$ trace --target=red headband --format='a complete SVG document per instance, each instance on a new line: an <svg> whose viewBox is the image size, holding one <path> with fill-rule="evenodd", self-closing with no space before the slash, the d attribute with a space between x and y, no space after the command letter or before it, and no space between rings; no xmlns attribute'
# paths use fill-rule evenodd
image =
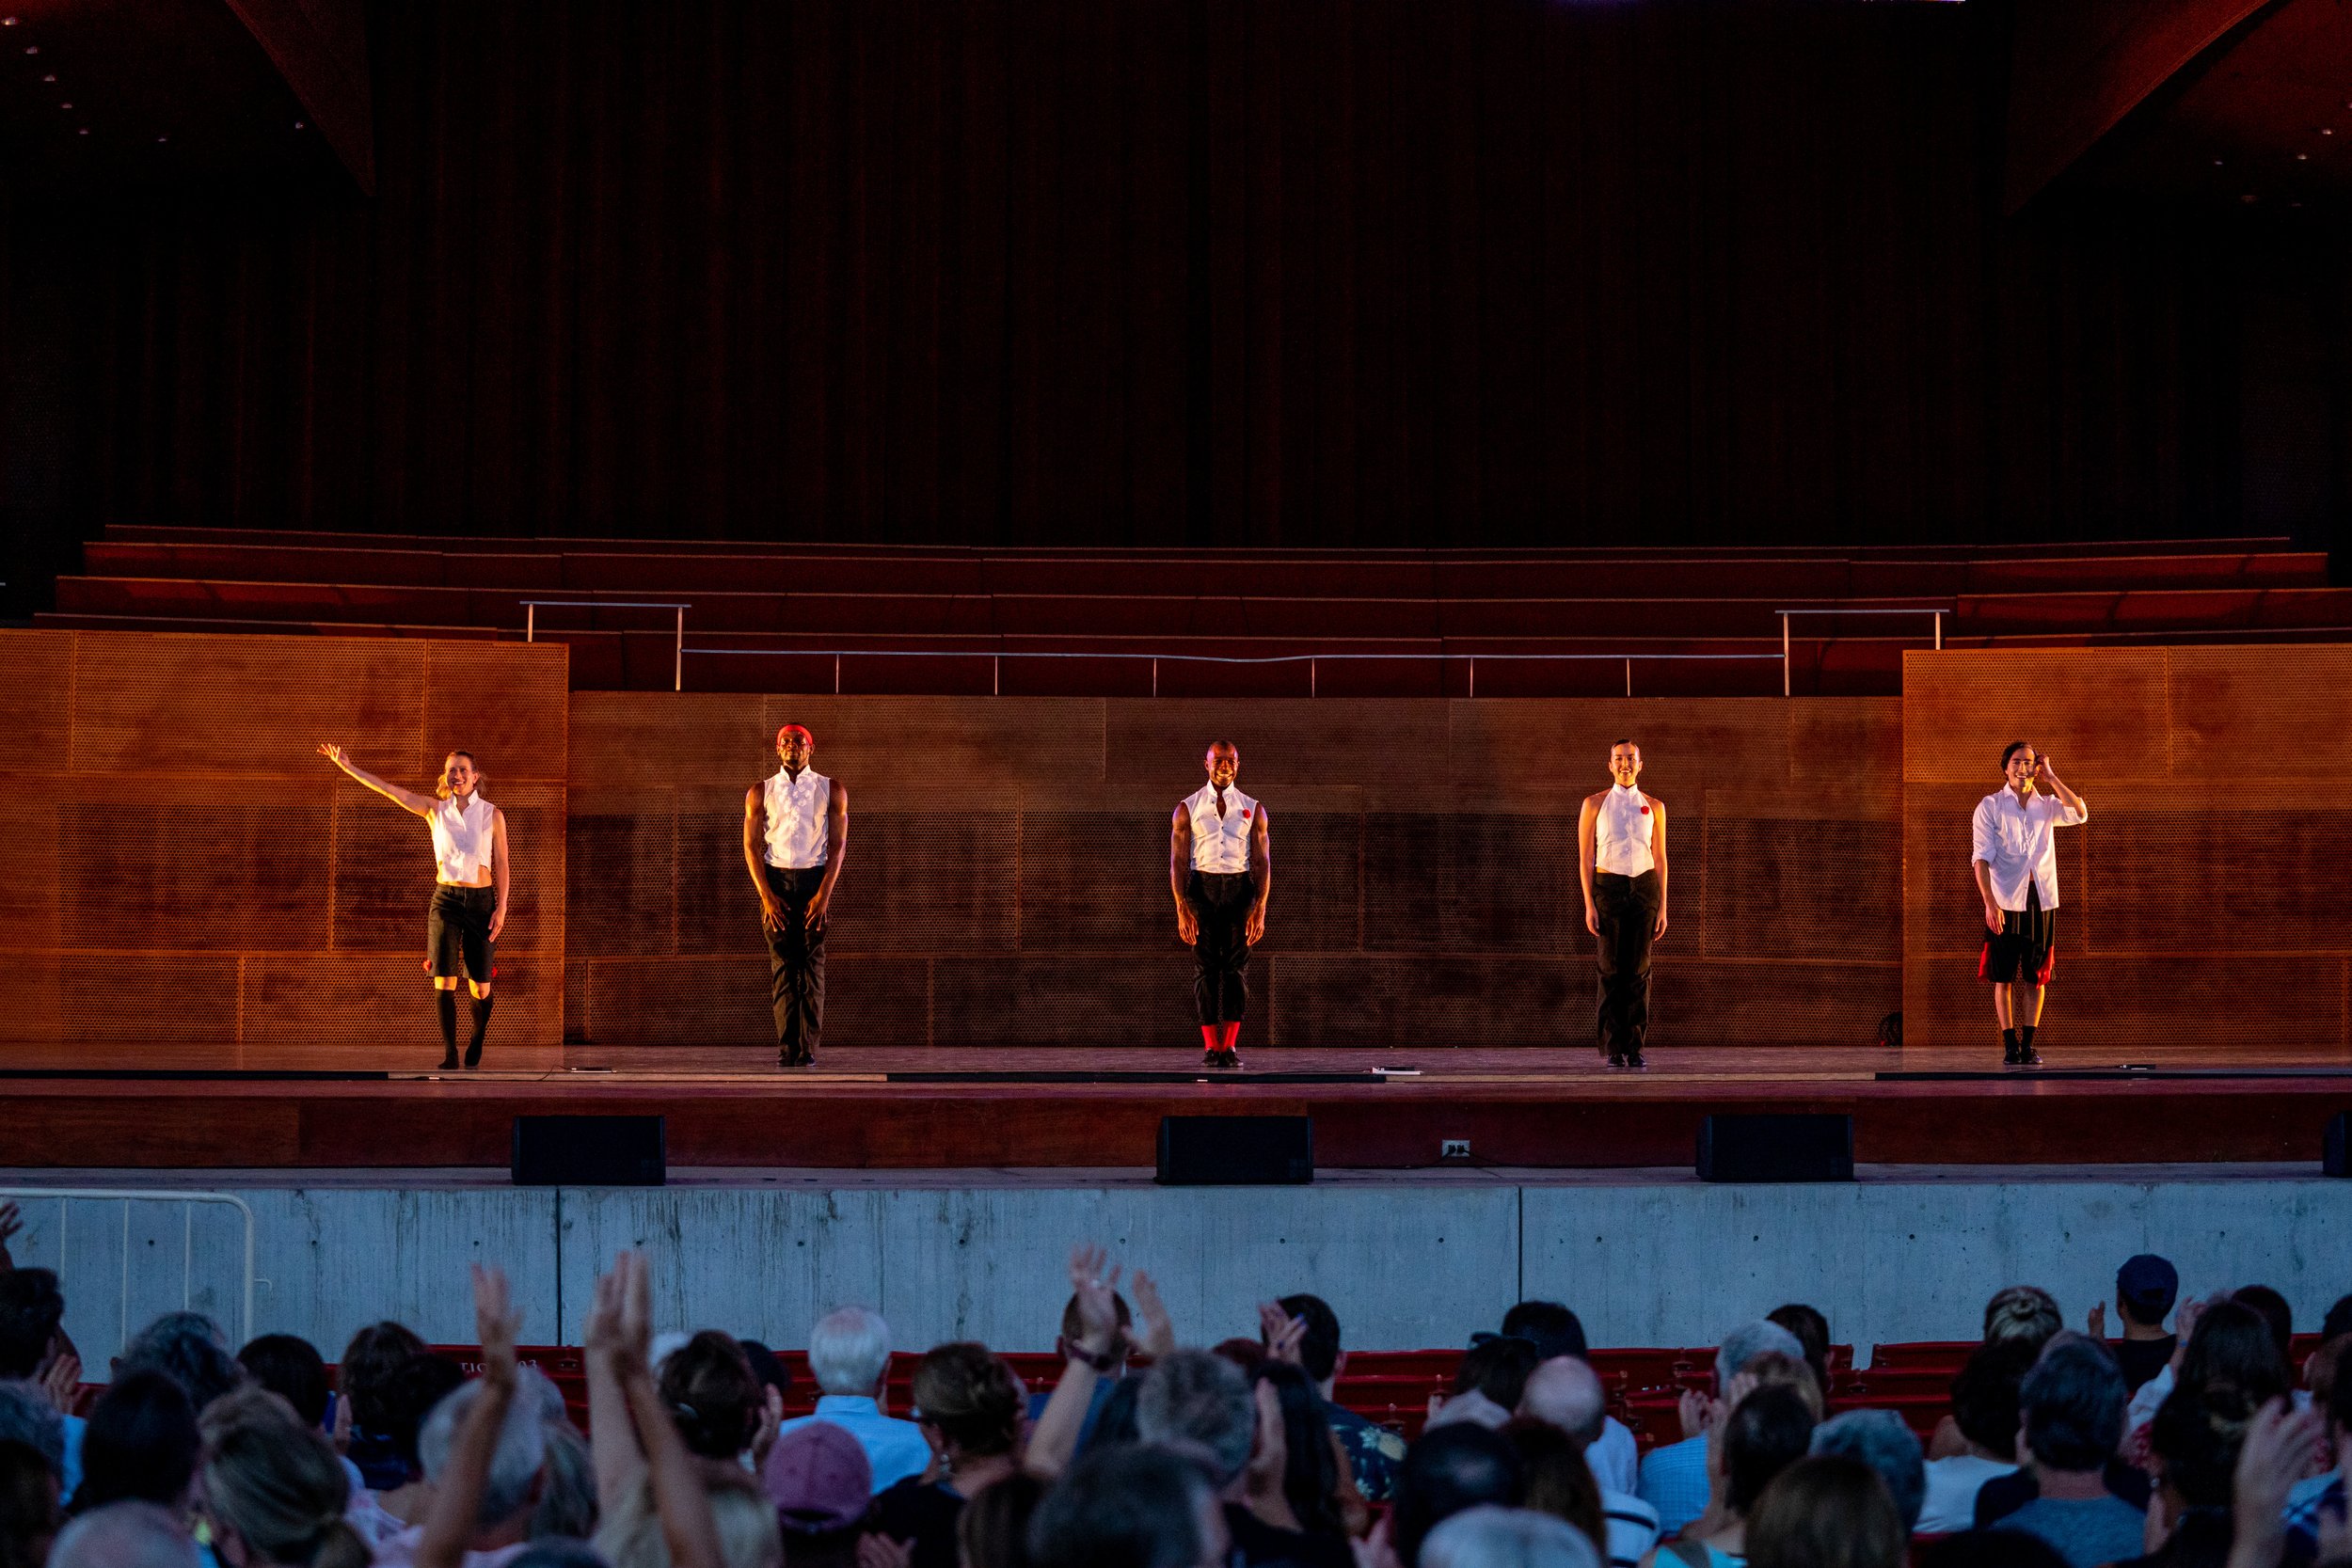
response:
<svg viewBox="0 0 2352 1568"><path fill-rule="evenodd" d="M787 736L797 736L813 745L814 736L803 726L795 723L782 726L777 734L776 740L780 746Z"/></svg>

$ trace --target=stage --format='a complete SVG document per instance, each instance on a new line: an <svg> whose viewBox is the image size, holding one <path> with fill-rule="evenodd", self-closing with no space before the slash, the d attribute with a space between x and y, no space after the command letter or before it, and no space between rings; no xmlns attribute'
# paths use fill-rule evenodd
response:
<svg viewBox="0 0 2352 1568"><path fill-rule="evenodd" d="M739 1047L501 1046L496 1037L483 1069L441 1074L428 1045L241 1046L190 1041L15 1047L0 1078L14 1109L0 1126L0 1166L75 1168L502 1167L518 1114L664 1114L674 1167L866 1169L1127 1168L1151 1165L1163 1115L1311 1115L1319 1167L1390 1171L1480 1167L1625 1169L1689 1164L1700 1118L1714 1111L1823 1111L1853 1115L1859 1162L1913 1166L2317 1162L2328 1118L2352 1107L2352 1055L2335 1047L2233 1051L2158 1047L2122 1053L2046 1043L2041 1070L2001 1069L1996 1039L1976 1049L1654 1047L1646 1071L1612 1071L1591 1052L1514 1049L1246 1049L1242 1073L1206 1073L1192 1049L830 1048L816 1069L778 1070L769 1051ZM1468 1140L1470 1159L1440 1159L1441 1140Z"/></svg>

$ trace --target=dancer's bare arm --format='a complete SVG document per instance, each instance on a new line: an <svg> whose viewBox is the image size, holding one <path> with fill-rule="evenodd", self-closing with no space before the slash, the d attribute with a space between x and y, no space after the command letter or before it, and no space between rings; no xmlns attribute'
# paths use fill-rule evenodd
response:
<svg viewBox="0 0 2352 1568"><path fill-rule="evenodd" d="M510 890L510 858L507 824L501 810L494 808L492 857L493 882L496 890L496 903L488 932L489 940L495 942L499 939L507 917Z"/></svg>
<svg viewBox="0 0 2352 1568"><path fill-rule="evenodd" d="M1192 857L1193 832L1188 809L1181 803L1173 813L1171 829L1170 880L1176 910L1178 933L1181 941L1189 946L1197 942L1197 919L1185 897L1187 878Z"/></svg>
<svg viewBox="0 0 2352 1568"><path fill-rule="evenodd" d="M419 816L430 816L437 803L430 798L394 785L358 767L341 745L322 742L317 749L320 754L326 756L361 785L383 796Z"/></svg>
<svg viewBox="0 0 2352 1568"><path fill-rule="evenodd" d="M769 887L762 847L766 832L766 817L762 786L754 785L747 791L743 835L744 856L762 908L762 926L770 932L782 931L787 909Z"/></svg>

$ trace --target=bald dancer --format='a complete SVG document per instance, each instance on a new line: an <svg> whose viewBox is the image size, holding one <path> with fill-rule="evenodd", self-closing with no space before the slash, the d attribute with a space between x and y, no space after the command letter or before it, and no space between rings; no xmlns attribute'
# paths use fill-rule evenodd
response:
<svg viewBox="0 0 2352 1568"><path fill-rule="evenodd" d="M844 863L848 833L846 788L811 768L815 742L810 731L798 724L786 724L776 735L779 771L749 789L745 800L742 849L760 901L762 926L771 955L772 1012L782 1067L814 1066L820 1037L824 994L824 943L829 904Z"/></svg>
<svg viewBox="0 0 2352 1568"><path fill-rule="evenodd" d="M1176 805L1171 821L1170 878L1180 939L1195 949L1195 1001L1204 1046L1203 1067L1238 1070L1237 1036L1247 1001L1246 974L1250 949L1263 938L1271 881L1269 824L1263 805L1237 789L1238 751L1231 742L1218 741L1203 756L1208 784Z"/></svg>

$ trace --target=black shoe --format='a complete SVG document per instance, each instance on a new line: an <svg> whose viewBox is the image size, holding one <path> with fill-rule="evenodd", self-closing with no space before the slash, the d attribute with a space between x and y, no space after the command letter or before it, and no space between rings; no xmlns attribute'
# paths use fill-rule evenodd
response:
<svg viewBox="0 0 2352 1568"><path fill-rule="evenodd" d="M2023 1067L2039 1067L2043 1065L2042 1058L2037 1049L2032 1046L2020 1043L2016 1065Z"/></svg>
<svg viewBox="0 0 2352 1568"><path fill-rule="evenodd" d="M470 1045L465 1053L462 1063L466 1069L470 1069L478 1068L482 1060L483 1049L480 1045Z"/></svg>
<svg viewBox="0 0 2352 1568"><path fill-rule="evenodd" d="M1637 1046L1626 1053L1623 1064L1629 1069L1645 1069L1646 1064L1641 1048Z"/></svg>
<svg viewBox="0 0 2352 1568"><path fill-rule="evenodd" d="M2004 1067L2013 1067L2020 1063L2019 1048L2012 1042L2005 1041L2003 1061Z"/></svg>
<svg viewBox="0 0 2352 1568"><path fill-rule="evenodd" d="M456 1049L453 1046L448 1048L443 1058L438 1066L438 1070L453 1071L459 1068L460 1063Z"/></svg>
<svg viewBox="0 0 2352 1568"><path fill-rule="evenodd" d="M1607 1066L1613 1069L1622 1069L1628 1065L1626 1054L1620 1051L1612 1051L1607 1053Z"/></svg>
<svg viewBox="0 0 2352 1568"><path fill-rule="evenodd" d="M1205 1069L1216 1069L1222 1066L1222 1052L1214 1048L1204 1050L1201 1065Z"/></svg>

